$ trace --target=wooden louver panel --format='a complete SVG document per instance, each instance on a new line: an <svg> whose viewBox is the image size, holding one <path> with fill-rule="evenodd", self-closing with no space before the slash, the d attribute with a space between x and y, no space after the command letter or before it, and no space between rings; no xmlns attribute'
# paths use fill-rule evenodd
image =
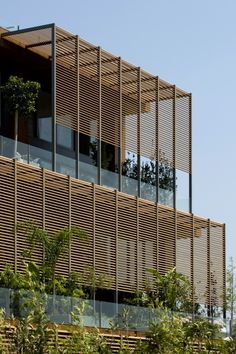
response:
<svg viewBox="0 0 236 354"><path fill-rule="evenodd" d="M99 48L91 47L83 43L80 43L79 50L79 93L80 97L79 100L79 126L80 132L86 135L98 138L99 136L99 127L100 107L99 96L100 92L99 63Z"/></svg>
<svg viewBox="0 0 236 354"><path fill-rule="evenodd" d="M36 168L22 164L18 164L17 169L17 222L25 222L26 220L30 220L34 222L38 227L43 228L43 194L42 171L38 171ZM23 259L23 251L27 249L29 245L27 241L24 229L19 228L17 232L17 270L24 269L25 267L22 261ZM43 259L42 256L42 251L41 247L37 246L34 251L32 255L32 260L41 263Z"/></svg>
<svg viewBox="0 0 236 354"><path fill-rule="evenodd" d="M177 97L176 100L176 134L175 132L176 138L176 158L175 167L178 169L187 173L191 173L191 145L190 118L191 120L190 113L190 96Z"/></svg>
<svg viewBox="0 0 236 354"><path fill-rule="evenodd" d="M96 219L95 228L95 242L96 248L95 265L96 273L104 274L108 275L110 284L114 289L116 270L116 204L116 200L114 192L108 194L106 190L101 187L96 186L95 193L95 221ZM108 209L109 211L109 220L108 217Z"/></svg>
<svg viewBox="0 0 236 354"><path fill-rule="evenodd" d="M211 222L210 227L210 261L211 259L210 266L210 292L211 296L210 303L213 307L223 306L223 299L222 295L224 290L224 284L223 282L224 278L225 266L224 261L225 253L223 245L224 238L223 233L222 225Z"/></svg>
<svg viewBox="0 0 236 354"><path fill-rule="evenodd" d="M123 291L132 292L143 287L146 275L144 270L150 267L156 268L163 274L176 265L178 271L190 277L195 288L195 302L205 305L222 306L223 301L221 296L224 290L225 266L225 244L224 225L187 214L175 211L169 208L129 196L122 193L84 182L53 172L47 171L6 158L0 157L0 270L3 270L5 263L15 264L15 269L23 270L22 259L22 250L27 247L26 239L20 231L15 235L14 226L17 222L32 219L41 227L45 227L51 235L63 227L75 225L80 227L86 231L88 236L86 240L73 240L69 256L63 256L58 263L57 273L68 276L69 270L82 272L88 267L95 267L97 273L108 273L111 278L111 288ZM33 256L34 260L40 263L42 259L42 250L37 248Z"/></svg>
<svg viewBox="0 0 236 354"><path fill-rule="evenodd" d="M195 296L195 302L200 304L204 304L209 303L209 298L208 277L208 267L209 263L208 254L208 224L207 220L194 218L194 274Z"/></svg>
<svg viewBox="0 0 236 354"><path fill-rule="evenodd" d="M187 276L192 280L192 274L193 270L192 263L192 254L193 240L193 236L192 219L191 215L178 212L177 215L177 228L176 251L176 268L178 272Z"/></svg>
<svg viewBox="0 0 236 354"><path fill-rule="evenodd" d="M127 291L131 291L137 287L137 202L135 198L130 197L123 195L119 195L118 202L118 286L120 290Z"/></svg>
<svg viewBox="0 0 236 354"><path fill-rule="evenodd" d="M47 171L45 175L45 228L51 235L66 227L69 225L69 204L68 181L68 177L51 172ZM68 256L62 256L58 262L57 270L60 274L64 275L68 275L69 269L69 263Z"/></svg>
<svg viewBox="0 0 236 354"><path fill-rule="evenodd" d="M122 140L122 159L126 158L125 157L125 151L134 153L138 154L138 117L139 103L138 101L139 97L138 93L139 89L138 84L138 72L137 68L133 68L122 62Z"/></svg>
<svg viewBox="0 0 236 354"><path fill-rule="evenodd" d="M158 207L158 212L158 254L159 270L163 275L169 270L175 266L175 252L176 248L175 239L175 218L174 211L171 209Z"/></svg>
<svg viewBox="0 0 236 354"><path fill-rule="evenodd" d="M78 226L86 232L86 238L81 240L74 239L71 246L71 271L82 272L89 268L93 268L94 264L93 241L93 190L91 184L79 182L73 179L71 181L71 225Z"/></svg>
<svg viewBox="0 0 236 354"><path fill-rule="evenodd" d="M174 134L173 125L173 116L174 112L173 109L174 91L174 87L169 88L164 91L169 95L170 99L160 100L159 105L159 116L158 114L159 120L158 128L159 142L159 160L163 160L167 159L168 162L172 167L174 164L173 138L174 139L173 132Z"/></svg>
<svg viewBox="0 0 236 354"><path fill-rule="evenodd" d="M15 191L14 166L12 162L9 162L9 160L0 158L0 271L2 271L6 263L10 264L14 264L15 258L15 245L14 234L13 230L15 221Z"/></svg>
<svg viewBox="0 0 236 354"><path fill-rule="evenodd" d="M103 51L101 51L101 116L101 140L105 142L116 146L120 146L120 85L119 60L109 55Z"/></svg>
<svg viewBox="0 0 236 354"><path fill-rule="evenodd" d="M57 28L56 33L56 120L57 124L62 125L66 127L74 130L78 130L78 80L77 59L78 61L77 52L77 45L76 36L73 36Z"/></svg>
<svg viewBox="0 0 236 354"><path fill-rule="evenodd" d="M140 288L145 287L146 281L147 280L151 281L152 277L150 275L147 271L147 269L153 268L154 270L157 266L157 251L158 253L157 244L157 210L155 204L146 202L139 200L139 216L138 214L139 222L139 228L138 261L138 269L139 273L138 275Z"/></svg>

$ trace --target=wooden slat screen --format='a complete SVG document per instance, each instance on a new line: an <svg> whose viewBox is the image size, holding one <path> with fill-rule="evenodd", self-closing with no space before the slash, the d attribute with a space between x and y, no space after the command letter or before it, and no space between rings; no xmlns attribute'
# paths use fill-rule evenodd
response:
<svg viewBox="0 0 236 354"><path fill-rule="evenodd" d="M45 229L49 231L51 234L56 232L69 225L69 204L68 181L68 177L62 175L56 174L50 171L45 171ZM69 262L68 257L62 256L58 263L57 270L61 275L68 275L69 271Z"/></svg>
<svg viewBox="0 0 236 354"><path fill-rule="evenodd" d="M135 198L127 196L120 194L118 200L118 288L126 291L130 291L137 288L137 202Z"/></svg>
<svg viewBox="0 0 236 354"><path fill-rule="evenodd" d="M101 187L96 186L95 193L95 213L96 217L95 234L95 249L100 250L95 255L95 268L97 273L106 274L110 277L111 285L114 289L116 270L116 197L114 193L107 193L107 190ZM108 209L109 211L109 217L108 214Z"/></svg>
<svg viewBox="0 0 236 354"><path fill-rule="evenodd" d="M156 140L157 132L157 115L156 108L157 110L156 95L156 78L152 77L146 77L142 75L141 80L141 100L142 104L141 108L140 125L140 155L153 161L157 160L157 153L156 149L157 145L157 138Z"/></svg>
<svg viewBox="0 0 236 354"><path fill-rule="evenodd" d="M120 72L119 59L112 56L101 50L101 140L107 143L111 144L115 146L120 146L120 81Z"/></svg>
<svg viewBox="0 0 236 354"><path fill-rule="evenodd" d="M125 150L134 153L138 154L138 112L139 108L138 101L138 69L130 67L128 64L122 63L122 136L123 140L122 153L122 160L125 159Z"/></svg>
<svg viewBox="0 0 236 354"><path fill-rule="evenodd" d="M195 302L202 304L209 303L209 298L208 277L208 267L209 263L208 254L208 224L207 220L198 218L194 218L194 274L195 296Z"/></svg>
<svg viewBox="0 0 236 354"><path fill-rule="evenodd" d="M174 140L173 131L173 113L174 88L172 87L164 89L164 92L171 98L163 100L160 100L159 105L159 123L158 127L159 133L159 159L167 159L170 165L174 166L173 145L173 138Z"/></svg>
<svg viewBox="0 0 236 354"><path fill-rule="evenodd" d="M176 95L176 101L174 110L174 87L160 78L158 95L159 97L158 142L153 128L155 121L155 109L157 97L155 86L156 77L140 69L141 87L139 87L139 69L107 52L81 39L74 35L56 27L55 50L55 63L56 85L55 89L56 111L56 123L90 136L96 137L109 144L121 147L122 162L125 158L125 149L135 154L139 153L148 158L158 154L164 154L170 164L187 173L191 173L191 112L190 95L178 88L175 89ZM37 28L18 33L7 32L2 34L2 38L52 60L52 39L53 25L46 28ZM140 132L138 132L138 114L140 114ZM174 112L176 124L175 130L173 126ZM156 142L159 146L159 151L156 151ZM175 153L173 149L173 141L175 141ZM141 139L139 147L139 134Z"/></svg>
<svg viewBox="0 0 236 354"><path fill-rule="evenodd" d="M95 137L99 139L99 128L100 106L100 102L99 98L100 92L99 63L99 48L89 46L89 45L80 41L79 52L79 119L79 128L80 132L86 135Z"/></svg>
<svg viewBox="0 0 236 354"><path fill-rule="evenodd" d="M189 277L192 282L193 271L192 256L193 238L192 219L190 215L179 212L177 212L177 228L176 251L176 267L177 271Z"/></svg>
<svg viewBox="0 0 236 354"><path fill-rule="evenodd" d="M167 208L158 207L158 257L159 269L162 274L164 274L171 268L175 266L175 250L176 246L175 237L175 215L174 210Z"/></svg>
<svg viewBox="0 0 236 354"><path fill-rule="evenodd" d="M61 30L57 28L56 31L56 120L57 124L59 124L74 130L78 130L78 80L77 59L78 61L77 52L77 41L76 37Z"/></svg>
<svg viewBox="0 0 236 354"><path fill-rule="evenodd" d="M71 245L69 257L64 257L59 261L57 271L63 275L68 275L70 270L82 272L88 267L95 267L96 273L108 273L111 277L111 288L131 292L143 287L146 277L146 268L156 268L163 274L176 265L178 271L189 276L196 289L195 296L195 301L202 304L222 304L221 296L224 285L224 272L225 246L224 225L213 222L185 213L177 212L170 208L162 206L102 187L77 180L57 173L44 170L0 157L0 270L7 262L17 265L19 270L23 269L21 262L22 258L22 251L27 245L21 232L15 236L14 227L16 222L30 219L34 219L40 226L44 226L51 234L66 226L76 225L87 231L88 236L86 240L74 240ZM42 260L42 252L38 248L34 260Z"/></svg>
<svg viewBox="0 0 236 354"><path fill-rule="evenodd" d="M152 278L145 270L152 268L157 268L157 256L158 252L157 245L157 210L156 205L152 203L148 203L140 199L139 204L139 239L138 250L139 248L138 257L139 284L140 288L145 287L146 279L151 280Z"/></svg>
<svg viewBox="0 0 236 354"><path fill-rule="evenodd" d="M0 158L0 271L2 271L6 263L14 265L15 259L15 244L14 233L13 229L15 221L15 177L14 164L6 160Z"/></svg>
<svg viewBox="0 0 236 354"><path fill-rule="evenodd" d="M71 250L71 271L81 272L85 269L89 268L93 268L94 264L93 249L93 189L91 184L86 183L82 183L78 184L77 180L71 179L71 225L75 225L86 231L86 239L80 240L76 239L72 241Z"/></svg>
<svg viewBox="0 0 236 354"><path fill-rule="evenodd" d="M223 233L222 225L211 222L210 227L210 260L211 258L210 267L210 280L209 278L210 283L211 305L214 307L223 306L223 299L222 294L224 290L224 284L225 260L224 258L225 254L223 240L224 240Z"/></svg>
<svg viewBox="0 0 236 354"><path fill-rule="evenodd" d="M26 220L33 220L38 227L43 228L43 186L42 173L35 173L35 168L32 167L28 168L28 166L23 164L18 164L17 167L17 222L23 222ZM24 267L22 262L23 258L22 252L27 249L28 243L25 236L25 232L23 229L19 228L17 232L17 269L19 270ZM34 251L31 259L38 262L42 262L42 250L38 246Z"/></svg>
<svg viewBox="0 0 236 354"><path fill-rule="evenodd" d="M176 97L176 106L175 110L176 114L176 156L175 167L180 170L191 174L191 150L190 119L191 119L190 114L190 95L180 97Z"/></svg>

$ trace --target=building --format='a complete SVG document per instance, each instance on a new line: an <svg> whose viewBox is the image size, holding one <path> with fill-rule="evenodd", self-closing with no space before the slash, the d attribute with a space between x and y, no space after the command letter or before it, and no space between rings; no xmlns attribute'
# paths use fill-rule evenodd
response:
<svg viewBox="0 0 236 354"><path fill-rule="evenodd" d="M6 263L13 263L16 270L22 270L22 251L27 243L23 233L14 229L16 222L33 218L41 227L52 232L68 225L78 225L88 232L89 241L73 241L68 259L62 259L58 267L59 274L67 275L72 271L81 271L87 266L94 267L97 273L107 273L111 280L111 290L102 296L108 300L120 301L128 294L142 288L145 282L147 268L155 268L163 273L176 265L177 271L188 276L196 289L196 297L192 300L208 306L222 306L225 286L225 224L192 215L192 203L191 94L148 73L54 25L48 25L9 32L5 29L0 28L0 72L2 85L11 74L40 82L42 87L36 115L30 119L19 117L19 140L17 146L17 156L14 156L14 142L13 119L3 99L1 100L0 141L0 271ZM42 251L35 252L35 259L42 259Z"/></svg>

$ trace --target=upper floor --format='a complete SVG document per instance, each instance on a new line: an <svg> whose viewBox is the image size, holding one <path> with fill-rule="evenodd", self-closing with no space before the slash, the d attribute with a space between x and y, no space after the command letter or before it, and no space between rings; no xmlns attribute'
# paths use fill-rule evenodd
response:
<svg viewBox="0 0 236 354"><path fill-rule="evenodd" d="M0 103L0 154L84 180L98 184L178 209L191 212L191 94L148 73L101 49L57 27L53 24L10 32L0 28L0 78L2 86L11 74L41 83L41 89L36 113L31 118L19 117L19 130L16 156L14 137L14 115L8 108L2 96Z"/></svg>

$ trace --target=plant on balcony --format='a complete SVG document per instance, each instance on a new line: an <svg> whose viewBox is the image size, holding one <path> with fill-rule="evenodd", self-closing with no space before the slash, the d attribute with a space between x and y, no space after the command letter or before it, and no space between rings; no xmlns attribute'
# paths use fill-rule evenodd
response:
<svg viewBox="0 0 236 354"><path fill-rule="evenodd" d="M0 89L6 102L8 106L9 110L14 112L14 157L17 158L17 152L18 130L18 125L19 115L23 115L28 118L33 113L36 111L36 103L39 93L41 87L39 83L34 81L29 81L31 80L24 81L24 79L17 76L11 75L8 79L4 86L1 86Z"/></svg>

